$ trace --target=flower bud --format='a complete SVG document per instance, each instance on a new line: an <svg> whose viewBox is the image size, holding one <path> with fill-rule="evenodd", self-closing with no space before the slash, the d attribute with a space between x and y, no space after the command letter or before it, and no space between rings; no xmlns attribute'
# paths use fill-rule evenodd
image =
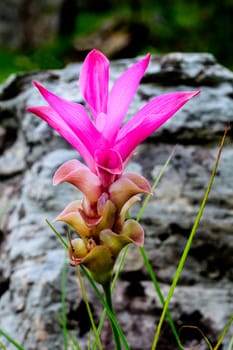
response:
<svg viewBox="0 0 233 350"><path fill-rule="evenodd" d="M68 251L71 262L77 259L77 261L80 259L82 259L87 255L88 251L88 250L84 241L80 238L76 238L72 240L71 239L70 245Z"/></svg>

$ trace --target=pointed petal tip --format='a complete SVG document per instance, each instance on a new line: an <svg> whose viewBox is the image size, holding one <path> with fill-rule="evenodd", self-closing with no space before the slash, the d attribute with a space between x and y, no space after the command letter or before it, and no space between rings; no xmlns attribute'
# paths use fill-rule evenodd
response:
<svg viewBox="0 0 233 350"><path fill-rule="evenodd" d="M88 57L93 56L98 56L102 58L103 58L108 61L107 57L99 50L95 48L93 49L88 53L87 57L90 56Z"/></svg>
<svg viewBox="0 0 233 350"><path fill-rule="evenodd" d="M53 222L61 221L60 216L59 214L58 216L53 219Z"/></svg>
<svg viewBox="0 0 233 350"><path fill-rule="evenodd" d="M188 99L192 99L191 98L196 96L201 93L201 90L197 90L193 91L188 91L184 93L188 96Z"/></svg>
<svg viewBox="0 0 233 350"><path fill-rule="evenodd" d="M28 106L30 107L26 107L25 110L34 114L38 114L39 111L40 113L40 109L41 110L46 106Z"/></svg>
<svg viewBox="0 0 233 350"><path fill-rule="evenodd" d="M151 53L147 53L145 57L144 56L144 60L148 62L149 63L151 57Z"/></svg>
<svg viewBox="0 0 233 350"><path fill-rule="evenodd" d="M70 173L78 168L82 167L81 163L77 160L76 159L72 159L63 163L55 172L53 178L53 185L56 185L60 183L65 181L67 177Z"/></svg>
<svg viewBox="0 0 233 350"><path fill-rule="evenodd" d="M43 87L41 83L39 81L35 80L33 80L33 85L37 88L39 89Z"/></svg>
<svg viewBox="0 0 233 350"><path fill-rule="evenodd" d="M46 99L45 96L46 98L46 94L50 93L41 83L36 80L35 81L34 79L33 84L39 91L42 96Z"/></svg>
<svg viewBox="0 0 233 350"><path fill-rule="evenodd" d="M55 186L59 184L59 182L57 178L55 178L55 175L52 180L53 187L54 186Z"/></svg>
<svg viewBox="0 0 233 350"><path fill-rule="evenodd" d="M35 107L26 107L25 110L29 112L34 113L33 111L35 110Z"/></svg>
<svg viewBox="0 0 233 350"><path fill-rule="evenodd" d="M138 61L138 65L142 65L144 71L143 73L145 72L149 64L151 58L151 54L149 53L147 53L142 59Z"/></svg>
<svg viewBox="0 0 233 350"><path fill-rule="evenodd" d="M109 61L107 57L100 51L97 49L92 49L87 55L83 63L83 65L84 67L86 63L91 64L91 65L97 62L101 62L107 64L107 66L109 65Z"/></svg>

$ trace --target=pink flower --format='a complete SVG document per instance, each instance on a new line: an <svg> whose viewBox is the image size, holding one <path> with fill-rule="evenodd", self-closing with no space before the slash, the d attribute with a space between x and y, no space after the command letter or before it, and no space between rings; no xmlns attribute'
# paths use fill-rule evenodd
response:
<svg viewBox="0 0 233 350"><path fill-rule="evenodd" d="M92 50L86 58L81 69L79 83L81 91L90 111L90 116L82 104L67 101L50 92L38 82L33 82L50 106L29 107L29 110L44 120L72 145L84 159L87 165L82 164L79 160L75 159L69 161L60 166L55 173L53 180L54 185L64 182L69 182L80 190L84 195L83 199L71 202L59 215L55 220L66 222L77 232L79 237L71 240L68 251L71 265L84 264L97 282L104 284L110 280L114 264L118 255L123 247L131 242L142 247L144 240L144 231L140 224L132 219L127 219L127 211L140 199L137 195L151 193L151 187L145 178L135 173L123 173L124 167L136 147L140 143L157 129L190 99L200 91L188 92L175 92L153 98L137 113L126 124L122 125L130 104L140 81L149 63L150 56L149 54L128 69L117 80L109 93L109 62L103 54L96 50Z"/></svg>
<svg viewBox="0 0 233 350"><path fill-rule="evenodd" d="M30 107L29 110L44 120L74 147L84 159L91 172L97 175L103 187L106 188L122 174L125 164L129 159L137 145L143 141L171 117L189 100L200 92L199 91L185 92L177 92L161 95L152 99L123 126L123 122L140 81L149 63L150 58L149 54L128 69L117 79L109 93L109 61L102 53L94 49L87 56L83 64L80 74L79 83L81 91L91 113L91 118L83 105L65 100L49 91L37 81L33 82L49 105L49 106Z"/></svg>

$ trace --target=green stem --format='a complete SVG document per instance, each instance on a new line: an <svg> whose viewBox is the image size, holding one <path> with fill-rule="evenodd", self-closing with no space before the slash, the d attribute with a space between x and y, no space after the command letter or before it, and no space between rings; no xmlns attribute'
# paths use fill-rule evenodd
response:
<svg viewBox="0 0 233 350"><path fill-rule="evenodd" d="M68 344L67 327L66 308L66 293L67 275L67 260L66 262L67 255L65 251L63 267L62 271L61 286L61 294L62 320L63 337L64 345L64 350L67 350L68 348Z"/></svg>
<svg viewBox="0 0 233 350"><path fill-rule="evenodd" d="M80 265L80 267L97 295L99 299L105 308L111 321L114 325L115 327L118 331L118 333L123 344L124 344L125 350L130 350L129 346L123 333L120 327L119 326L114 314L110 309L105 299L102 295L101 293L94 282L90 274L86 268L82 265Z"/></svg>
<svg viewBox="0 0 233 350"><path fill-rule="evenodd" d="M105 298L107 304L112 313L114 314L112 303L111 292L111 288L110 283L106 283L103 287ZM115 350L120 350L122 349L119 335L118 331L114 323L113 323L111 318L109 318L111 323L112 331L114 339L115 346Z"/></svg>
<svg viewBox="0 0 233 350"><path fill-rule="evenodd" d="M129 245L125 247L122 255L119 262L118 266L116 270L115 277L114 275L113 281L111 285L111 294L112 294L115 288L119 275L125 259L127 253L129 248ZM106 315L107 313L105 308L101 316L98 328L98 334L100 334L103 326ZM95 350L96 348L96 340L93 345L92 350Z"/></svg>
<svg viewBox="0 0 233 350"><path fill-rule="evenodd" d="M95 324L92 312L89 304L87 295L83 280L81 275L79 267L78 266L76 270L79 281L82 294L87 310L91 324L99 350L103 350L103 349L99 335L97 330Z"/></svg>

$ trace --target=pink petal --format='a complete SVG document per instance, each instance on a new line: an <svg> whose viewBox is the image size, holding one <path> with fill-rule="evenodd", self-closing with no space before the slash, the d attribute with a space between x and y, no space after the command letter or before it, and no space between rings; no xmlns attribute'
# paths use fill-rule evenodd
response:
<svg viewBox="0 0 233 350"><path fill-rule="evenodd" d="M126 173L113 183L109 188L110 199L116 206L118 210L119 211L120 211L125 203L133 196L142 193L147 194L151 193L151 188L147 180L143 177L137 174L131 173Z"/></svg>
<svg viewBox="0 0 233 350"><path fill-rule="evenodd" d="M102 207L101 214L98 209L97 214L99 216L88 216L88 212L85 211L80 209L79 211L86 225L92 230L91 232L92 236L96 236L98 237L100 231L106 228L112 228L113 225L115 220L115 215L116 209L113 203L109 200L107 200L103 209ZM101 199L101 196L98 201L98 203Z"/></svg>
<svg viewBox="0 0 233 350"><path fill-rule="evenodd" d="M120 212L117 220L114 225L114 231L118 233L122 232L121 231L126 218L126 216L130 208L137 202L141 200L141 198L136 196L133 196L124 204Z"/></svg>
<svg viewBox="0 0 233 350"><path fill-rule="evenodd" d="M150 58L150 54L147 54L144 58L132 66L122 74L114 84L110 93L108 103L108 118L106 126L103 132L105 136L110 142L114 140L121 125L125 117L128 110L130 104L134 96L140 81L149 63Z"/></svg>
<svg viewBox="0 0 233 350"><path fill-rule="evenodd" d="M143 246L144 242L144 231L142 227L137 221L130 219L124 223L123 229L121 235L127 237L133 243L134 243L139 246Z"/></svg>
<svg viewBox="0 0 233 350"><path fill-rule="evenodd" d="M107 148L105 149L98 149L95 153L94 158L96 163L97 173L99 177L104 188L107 188L114 180L116 175L120 175L122 173L123 169L123 165L122 160L120 154L113 149L109 149Z"/></svg>
<svg viewBox="0 0 233 350"><path fill-rule="evenodd" d="M97 216L99 217L94 216L92 217L87 215L85 211L81 209L80 208L80 212L79 210L81 217L82 215L82 218L87 226L91 229L92 227L92 229L91 233L93 237L95 234L95 230L93 230L93 226L95 228L100 222L102 218L103 217Z"/></svg>
<svg viewBox="0 0 233 350"><path fill-rule="evenodd" d="M53 184L56 185L63 182L68 182L72 184L80 190L88 199L92 203L96 202L100 196L102 192L101 185L99 179L95 174L90 171L88 167L87 167L77 160L71 160L66 162L60 167L58 169L55 173L53 180Z"/></svg>
<svg viewBox="0 0 233 350"><path fill-rule="evenodd" d="M64 121L77 136L89 151L92 154L94 154L97 145L95 144L99 142L103 143L103 137L101 133L97 130L91 121L84 107L80 104L72 102L67 101L54 94L48 90L39 83L35 81L34 83L44 98L55 112L60 115L60 116ZM94 144L93 139L96 142Z"/></svg>
<svg viewBox="0 0 233 350"><path fill-rule="evenodd" d="M55 220L65 222L73 227L76 231L81 237L85 237L89 235L90 234L90 230L89 228L84 221L81 215L80 214L79 210L82 206L82 202L81 200L77 200L72 202L57 216Z"/></svg>
<svg viewBox="0 0 233 350"><path fill-rule="evenodd" d="M129 156L139 143L140 143L144 140L163 124L171 117L188 101L193 97L197 95L201 91L195 91L193 92L176 92L162 95L154 98L148 103L127 123L123 127L119 132L117 139L116 144L114 148L121 154L123 161Z"/></svg>
<svg viewBox="0 0 233 350"><path fill-rule="evenodd" d="M104 210L102 213L102 218L100 222L97 226L96 228L97 232L99 232L104 229L108 228L112 228L115 221L116 206L115 208L115 206L109 199L106 203Z"/></svg>
<svg viewBox="0 0 233 350"><path fill-rule="evenodd" d="M60 135L76 149L85 161L89 167L92 171L95 171L95 167L93 158L86 147L83 144L77 136L57 113L52 109L48 106L41 106L37 107L31 107L27 108L27 110L33 113L48 123L48 125L58 132Z"/></svg>
<svg viewBox="0 0 233 350"><path fill-rule="evenodd" d="M97 116L100 112L107 113L108 88L109 80L109 62L107 58L100 52L94 48L87 56L82 66L80 74L79 83L82 94L89 106L93 116L95 120Z"/></svg>

